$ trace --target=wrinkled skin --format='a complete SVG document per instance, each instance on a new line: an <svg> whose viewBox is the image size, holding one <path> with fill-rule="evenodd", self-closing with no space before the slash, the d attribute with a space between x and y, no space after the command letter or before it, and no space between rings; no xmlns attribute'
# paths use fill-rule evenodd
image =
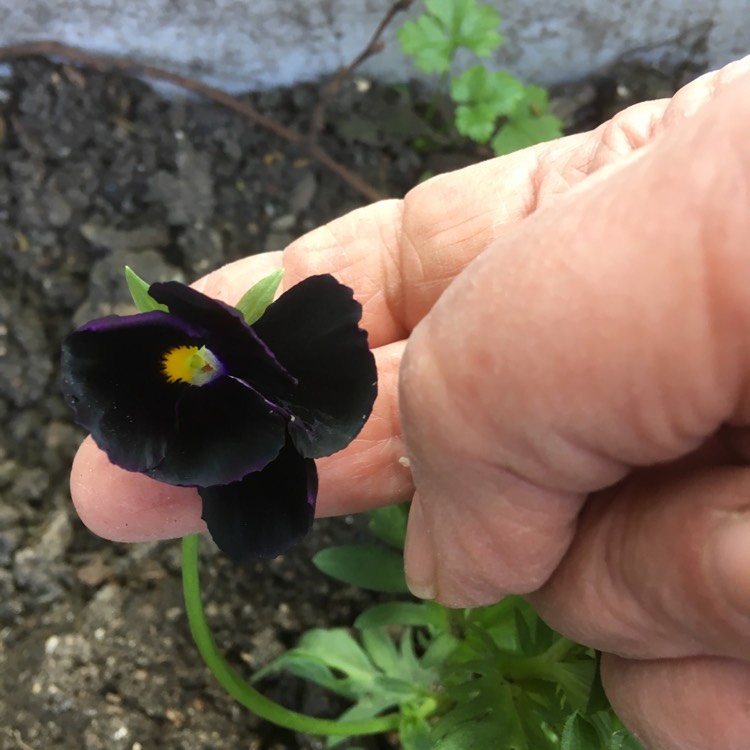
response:
<svg viewBox="0 0 750 750"><path fill-rule="evenodd" d="M283 264L287 287L310 274L332 272L360 298L379 369L380 393L373 415L357 440L340 454L320 461L319 514L354 512L414 495L407 542L408 577L415 593L459 607L495 601L508 592L525 593L550 624L567 635L603 650L604 685L621 718L654 750L737 750L748 747L750 716L750 448L750 252L750 61L742 61L688 85L672 99L636 105L597 129L430 180L399 200L385 201L356 211L295 241L285 252L239 261L198 282L200 290L232 303L254 281ZM75 460L71 492L82 519L96 533L119 541L168 537L201 529L198 495L117 470L87 441ZM408 454L411 471L398 460Z"/></svg>

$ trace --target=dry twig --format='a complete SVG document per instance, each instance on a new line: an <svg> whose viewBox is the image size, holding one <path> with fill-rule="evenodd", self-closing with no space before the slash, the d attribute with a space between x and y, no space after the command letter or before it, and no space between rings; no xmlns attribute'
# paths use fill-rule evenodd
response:
<svg viewBox="0 0 750 750"><path fill-rule="evenodd" d="M349 65L341 67L335 75L322 90L317 104L311 116L309 131L309 137L312 142L324 126L324 118L325 110L329 102L335 97L344 81L352 74L354 70L370 57L382 51L384 45L381 38L384 31L398 13L405 11L413 4L414 0L396 0L390 7L377 27L368 43Z"/></svg>
<svg viewBox="0 0 750 750"><path fill-rule="evenodd" d="M306 136L260 113L256 109L224 91L183 75L171 72L158 67L137 62L132 59L89 52L79 48L54 41L33 41L0 47L0 63L30 57L56 58L94 70L105 72L115 71L166 82L203 96L239 114L251 122L272 132L282 139L301 148L312 158L338 176L367 199L374 202L384 197L371 185L331 157L318 145L309 141Z"/></svg>

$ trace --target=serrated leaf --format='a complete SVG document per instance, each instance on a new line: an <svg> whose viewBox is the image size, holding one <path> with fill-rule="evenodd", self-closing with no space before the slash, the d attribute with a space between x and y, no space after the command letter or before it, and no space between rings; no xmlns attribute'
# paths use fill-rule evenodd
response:
<svg viewBox="0 0 750 750"><path fill-rule="evenodd" d="M312 682L334 693L350 700L356 700L357 691L352 688L352 682L350 678L337 676L318 658L292 649L257 673L253 675L253 683L273 672L283 670L295 676Z"/></svg>
<svg viewBox="0 0 750 750"><path fill-rule="evenodd" d="M455 723L446 734L440 736L434 744L435 750L487 750L491 748L499 750L541 750L537 748L530 748L514 705L510 687L506 684L494 692L496 701L492 707L472 720ZM433 730L433 736L443 723L449 721L452 711L443 716Z"/></svg>
<svg viewBox="0 0 750 750"><path fill-rule="evenodd" d="M284 269L280 269L260 280L246 292L235 306L242 314L247 324L251 325L261 318L266 309L273 301L276 292L284 274Z"/></svg>
<svg viewBox="0 0 750 750"><path fill-rule="evenodd" d="M450 669L452 656L456 651L459 644L459 641L449 633L440 633L431 641L422 657L421 663L426 668L438 667Z"/></svg>
<svg viewBox="0 0 750 750"><path fill-rule="evenodd" d="M159 303L151 297L148 291L150 285L135 273L129 266L125 266L125 275L127 284L134 303L138 312L150 312L156 310L168 312L168 307Z"/></svg>
<svg viewBox="0 0 750 750"><path fill-rule="evenodd" d="M481 57L486 57L504 41L497 30L501 18L491 6L484 5L477 8L474 0L426 0L427 11L412 21L406 21L396 34L403 52L414 58L415 67L429 73L444 73L448 71L458 49L462 47L468 48Z"/></svg>
<svg viewBox="0 0 750 750"><path fill-rule="evenodd" d="M599 733L594 726L577 712L574 712L566 722L561 733L560 750L600 750L601 744Z"/></svg>
<svg viewBox="0 0 750 750"><path fill-rule="evenodd" d="M450 38L446 36L445 30L437 20L427 15L423 14L415 20L405 22L396 35L404 54L414 58L414 66L421 71L428 73L444 73L450 68L455 50L451 43Z"/></svg>
<svg viewBox="0 0 750 750"><path fill-rule="evenodd" d="M402 555L394 550L381 545L371 544L345 545L324 549L313 557L313 564L324 573L338 580L366 589L387 593L409 593L404 574Z"/></svg>
<svg viewBox="0 0 750 750"><path fill-rule="evenodd" d="M461 47L468 48L480 57L486 56L503 42L497 30L501 19L494 8L488 5L476 6L475 0L426 0L425 4L429 12L439 20L450 39L454 51Z"/></svg>
<svg viewBox="0 0 750 750"><path fill-rule="evenodd" d="M562 132L562 122L557 117L550 115L544 115L537 117L515 118L503 125L492 140L491 145L494 154L498 156L510 153L544 142L559 138Z"/></svg>
<svg viewBox="0 0 750 750"><path fill-rule="evenodd" d="M388 675L394 675L399 673L399 664L400 660L398 651L394 642L385 630L381 628L367 628L360 631L363 648L372 662L383 672Z"/></svg>
<svg viewBox="0 0 750 750"><path fill-rule="evenodd" d="M402 713L401 720L399 726L399 738L402 750L434 750L430 736L431 732L430 726L425 718L412 713Z"/></svg>
<svg viewBox="0 0 750 750"><path fill-rule="evenodd" d="M359 629L397 625L404 626L442 626L444 618L422 602L386 602L369 608L359 615L355 621L354 626Z"/></svg>
<svg viewBox="0 0 750 750"><path fill-rule="evenodd" d="M480 64L469 68L460 76L455 77L451 83L451 96L459 105L456 110L455 121L457 132L481 143L487 142L495 130L497 118L512 112L523 97L524 85L510 74L500 71L490 72Z"/></svg>
<svg viewBox="0 0 750 750"><path fill-rule="evenodd" d="M402 504L389 505L374 509L368 512L368 527L371 532L382 541L400 550L404 548L408 516L409 503L400 503Z"/></svg>
<svg viewBox="0 0 750 750"><path fill-rule="evenodd" d="M553 115L547 114L548 98L546 90L537 86L530 85L525 87L523 96L516 105L513 111L508 114L508 122L503 125L492 140L491 144L493 151L496 155L503 155L543 142L556 139L562 135L562 121Z"/></svg>
<svg viewBox="0 0 750 750"><path fill-rule="evenodd" d="M503 43L503 38L497 30L500 22L500 18L495 9L487 5L475 9L470 13L466 14L461 25L458 40L460 46L470 49L479 57L487 57Z"/></svg>
<svg viewBox="0 0 750 750"><path fill-rule="evenodd" d="M428 12L438 19L447 31L453 35L457 34L462 20L473 8L475 4L475 0L425 0L425 6Z"/></svg>

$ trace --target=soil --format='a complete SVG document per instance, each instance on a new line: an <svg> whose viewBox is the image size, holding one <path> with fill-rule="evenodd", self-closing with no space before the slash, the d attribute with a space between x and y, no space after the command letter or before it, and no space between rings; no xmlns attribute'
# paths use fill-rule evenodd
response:
<svg viewBox="0 0 750 750"><path fill-rule="evenodd" d="M237 706L208 675L191 642L181 603L179 542L120 545L97 539L78 522L70 503L67 480L70 463L83 434L72 422L56 385L59 340L76 325L98 315L129 310L122 268L129 263L148 281L173 278L189 281L224 263L250 253L281 248L298 235L364 203L349 186L272 135L224 109L171 92L165 98L140 80L36 60L19 62L0 83L0 432L0 750L38 749L79 750L322 748L324 743L270 726ZM372 597L323 577L309 562L315 550L363 535L359 519L321 520L301 547L274 561L238 569L204 543L202 565L208 613L219 645L235 666L248 674L293 644L308 627L348 625ZM320 142L333 156L388 195L401 196L423 173L478 158L461 152L423 158L409 144L409 121L394 89L350 84L331 106ZM573 129L596 124L618 99L611 75L564 91L558 102ZM262 113L304 130L318 90L308 85L246 96ZM320 715L335 715L339 707L301 682L284 676L266 680L263 691L293 708ZM639 88L641 98L671 93L684 76L683 70L657 74L655 84ZM394 747L392 737L357 743L366 748Z"/></svg>

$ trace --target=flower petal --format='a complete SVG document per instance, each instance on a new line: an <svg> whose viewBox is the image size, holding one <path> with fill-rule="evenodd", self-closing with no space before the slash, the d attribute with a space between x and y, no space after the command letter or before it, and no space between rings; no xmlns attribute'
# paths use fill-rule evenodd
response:
<svg viewBox="0 0 750 750"><path fill-rule="evenodd" d="M61 378L62 391L78 423L89 431L114 464L131 471L143 471L151 468L162 460L168 441L174 437L176 401L188 386L184 383L168 383L161 372L161 362L165 351L177 346L199 344L196 330L166 313L156 311L130 316L113 316L90 322L68 336L62 345Z"/></svg>
<svg viewBox="0 0 750 750"><path fill-rule="evenodd" d="M284 552L304 537L312 525L318 484L314 462L301 456L288 440L280 455L262 471L247 475L242 481L222 486L198 489L203 501L203 518L214 541L223 552L238 563L260 558L273 558Z"/></svg>
<svg viewBox="0 0 750 750"><path fill-rule="evenodd" d="M284 444L286 431L286 417L243 383L225 375L203 386L188 386L180 395L173 418L177 427L166 448L163 460L146 472L151 477L172 484L181 485L210 486L236 482L250 472L257 472L276 458Z"/></svg>
<svg viewBox="0 0 750 750"><path fill-rule="evenodd" d="M289 409L294 418L289 427L295 445L304 457L315 458L331 454L345 447L358 434L370 413L377 393L377 373L374 358L368 346L366 331L359 328L362 307L353 297L353 292L330 275L320 275L307 278L288 290L269 306L264 314L252 327L286 370L299 382L292 396L278 391L263 394Z"/></svg>
<svg viewBox="0 0 750 750"><path fill-rule="evenodd" d="M247 325L240 312L218 300L213 299L181 283L172 281L152 284L148 289L152 297L169 308L170 313L180 318L188 324L202 329L205 333L205 345L219 359L230 374L242 380L262 394L275 393L288 393L295 382L251 327Z"/></svg>

